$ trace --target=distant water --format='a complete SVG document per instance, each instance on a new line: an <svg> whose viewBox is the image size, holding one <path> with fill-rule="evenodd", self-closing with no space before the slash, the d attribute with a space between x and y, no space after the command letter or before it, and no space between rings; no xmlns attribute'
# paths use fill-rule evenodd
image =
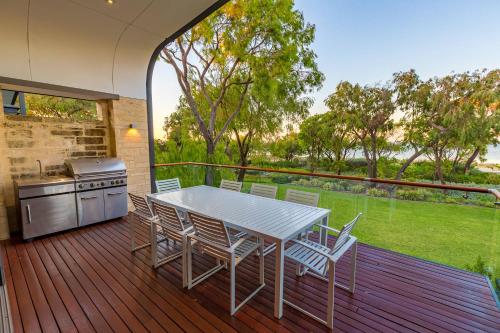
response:
<svg viewBox="0 0 500 333"><path fill-rule="evenodd" d="M497 145L495 148L493 145L489 145L491 146L488 146L488 152L486 156L487 161L485 162L487 163L491 163L500 164L500 145Z"/></svg>
<svg viewBox="0 0 500 333"><path fill-rule="evenodd" d="M500 144L495 147L493 145L489 145L488 147L488 151L486 155L486 163L500 164ZM413 152L412 151L408 151L400 154L397 154L395 157L399 159L406 159L411 156ZM354 155L355 158L362 158L363 154L361 150L357 150ZM426 158L425 156L418 158L421 160ZM478 162L478 160L475 161Z"/></svg>

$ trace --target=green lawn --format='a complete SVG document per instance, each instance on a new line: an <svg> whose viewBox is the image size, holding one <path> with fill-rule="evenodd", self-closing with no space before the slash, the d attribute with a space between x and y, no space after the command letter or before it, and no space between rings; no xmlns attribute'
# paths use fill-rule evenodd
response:
<svg viewBox="0 0 500 333"><path fill-rule="evenodd" d="M500 277L500 209L452 204L400 200L367 196L362 194L355 194L323 190L318 188L303 187L287 184L279 185L278 198L283 199L287 188L293 188L320 193L320 207L331 208L330 225L338 228L350 220L360 211L364 214L353 232L361 242L460 268L465 268L465 264L473 264L479 254L494 271L494 276ZM250 183L245 183L244 191L249 191Z"/></svg>

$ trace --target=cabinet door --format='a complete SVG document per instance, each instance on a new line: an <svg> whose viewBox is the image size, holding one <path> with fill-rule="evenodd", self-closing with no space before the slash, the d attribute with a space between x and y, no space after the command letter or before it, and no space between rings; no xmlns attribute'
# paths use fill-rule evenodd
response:
<svg viewBox="0 0 500 333"><path fill-rule="evenodd" d="M78 217L79 225L82 226L91 224L105 220L104 207L104 203L103 190L96 190L94 191L82 192L77 193L78 209Z"/></svg>
<svg viewBox="0 0 500 333"><path fill-rule="evenodd" d="M127 200L127 189L126 185L121 187L110 188L104 190L105 212L105 216L106 220L112 219L124 216L128 214Z"/></svg>
<svg viewBox="0 0 500 333"><path fill-rule="evenodd" d="M22 224L23 238L28 239L39 236L73 228L77 226L76 206L74 193L29 199L21 200L20 205Z"/></svg>

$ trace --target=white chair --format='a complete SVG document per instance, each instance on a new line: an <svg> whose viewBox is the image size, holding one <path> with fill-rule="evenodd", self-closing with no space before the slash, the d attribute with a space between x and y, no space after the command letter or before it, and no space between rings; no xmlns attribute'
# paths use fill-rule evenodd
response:
<svg viewBox="0 0 500 333"><path fill-rule="evenodd" d="M150 246L152 244L149 242L140 245L136 245L136 230L141 224L145 225L149 228L152 222L157 219L147 201L145 196L140 196L132 193L128 193L129 196L136 210L130 212L129 224L129 228L131 241L131 252L134 252L143 248Z"/></svg>
<svg viewBox="0 0 500 333"><path fill-rule="evenodd" d="M333 328L334 308L334 287L337 286L352 293L354 292L355 284L357 245L357 239L350 234L361 215L360 212L352 221L345 225L340 231L321 224L316 225L319 227L337 233L338 235L332 247L328 247L308 239L296 240L290 240L293 244L285 250L284 256L291 259L305 269L299 269L297 273L299 275L309 274L328 282L328 290L327 317L326 321L301 308L297 305L285 299L285 303L318 321L326 325L331 329ZM351 262L349 286L345 286L340 284L335 283L335 266L339 259L351 248Z"/></svg>
<svg viewBox="0 0 500 333"><path fill-rule="evenodd" d="M291 189L287 189L286 195L284 200L290 202L291 202L317 207L319 202L319 193L314 193Z"/></svg>
<svg viewBox="0 0 500 333"><path fill-rule="evenodd" d="M151 249L152 254L151 258L153 267L156 268L162 265L183 256L183 288L186 286L185 265L185 259L184 254L185 252L186 238L189 233L194 232L192 225L183 221L180 216L177 210L173 207L161 204L153 201L152 204L152 209L154 213L158 218L151 223L151 240L153 240ZM175 252L161 259L159 258L158 243L153 241L156 240L159 232L167 241L171 240Z"/></svg>
<svg viewBox="0 0 500 333"><path fill-rule="evenodd" d="M287 189L285 196L285 201L317 207L319 200L319 193L314 193L302 191L291 189ZM272 244L266 247L264 251L264 257L276 249L276 243L272 243Z"/></svg>
<svg viewBox="0 0 500 333"><path fill-rule="evenodd" d="M276 198L277 190L278 188L275 186L252 183L250 191L250 194L265 197L274 199Z"/></svg>
<svg viewBox="0 0 500 333"><path fill-rule="evenodd" d="M181 188L180 182L178 178L171 178L173 179L156 180L156 187L157 193L169 192L174 191L180 190Z"/></svg>
<svg viewBox="0 0 500 333"><path fill-rule="evenodd" d="M223 189L240 192L242 188L242 182L232 181L223 179L220 184L220 188Z"/></svg>
<svg viewBox="0 0 500 333"><path fill-rule="evenodd" d="M263 241L258 239L252 239L249 237L243 237L236 240L231 238L223 222L219 220L193 213L188 211L188 216L193 225L195 232L187 235L187 245L186 249L187 261L187 272L188 290L223 268L229 266L230 276L230 312L232 316L237 311L260 290L265 286L264 277L264 256L260 255L259 266L259 279L260 285L244 300L240 304L236 306L236 300L235 296L236 290L236 266L251 253L257 250L261 253L263 252ZM216 259L217 265L193 279L192 266L192 241L197 240L197 245L201 252Z"/></svg>

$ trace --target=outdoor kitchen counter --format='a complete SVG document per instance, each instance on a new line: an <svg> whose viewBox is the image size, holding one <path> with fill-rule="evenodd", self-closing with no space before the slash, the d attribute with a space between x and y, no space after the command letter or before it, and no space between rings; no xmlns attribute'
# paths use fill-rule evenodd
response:
<svg viewBox="0 0 500 333"><path fill-rule="evenodd" d="M31 178L18 180L14 181L18 188L34 187L45 186L56 185L60 185L74 183L74 178L66 176L51 176L49 177L41 177Z"/></svg>

